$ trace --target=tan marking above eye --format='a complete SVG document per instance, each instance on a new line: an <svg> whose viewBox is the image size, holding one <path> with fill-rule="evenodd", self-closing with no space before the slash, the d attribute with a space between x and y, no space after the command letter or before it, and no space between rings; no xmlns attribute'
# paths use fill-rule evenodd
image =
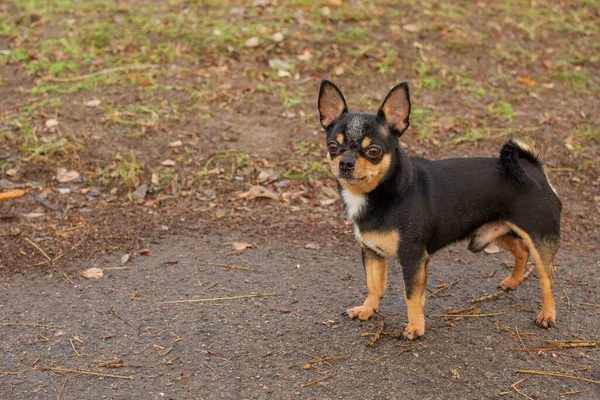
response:
<svg viewBox="0 0 600 400"><path fill-rule="evenodd" d="M367 137L366 137L362 140L362 144L361 142L363 148L368 148L372 142L371 138Z"/></svg>
<svg viewBox="0 0 600 400"><path fill-rule="evenodd" d="M344 143L344 135L340 133L340 134L337 135L336 138L337 141L340 145Z"/></svg>

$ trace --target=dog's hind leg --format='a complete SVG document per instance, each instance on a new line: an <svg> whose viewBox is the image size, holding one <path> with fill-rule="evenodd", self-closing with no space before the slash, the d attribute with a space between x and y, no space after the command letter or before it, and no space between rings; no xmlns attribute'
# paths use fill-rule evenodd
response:
<svg viewBox="0 0 600 400"><path fill-rule="evenodd" d="M499 288L505 291L515 290L522 282L524 278L524 270L530 255L529 249L522 239L515 237L510 234L506 234L495 239L495 243L499 246L509 251L513 254L515 260L515 264L510 276L506 278L499 284Z"/></svg>
<svg viewBox="0 0 600 400"><path fill-rule="evenodd" d="M556 323L556 313L553 289L553 260L559 246L559 234L552 236L531 236L520 228L513 224L509 224L512 230L521 237L526 245L527 245L536 265L540 280L540 284L542 292L542 308L535 321L536 325L544 328L548 328Z"/></svg>

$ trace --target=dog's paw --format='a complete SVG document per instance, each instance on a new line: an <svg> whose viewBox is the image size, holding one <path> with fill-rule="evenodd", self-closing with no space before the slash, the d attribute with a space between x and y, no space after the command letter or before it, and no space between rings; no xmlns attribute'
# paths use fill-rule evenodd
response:
<svg viewBox="0 0 600 400"><path fill-rule="evenodd" d="M420 327L416 327L410 323L408 323L400 337L401 339L413 341L418 339L419 338L424 335L425 331L424 327L418 328Z"/></svg>
<svg viewBox="0 0 600 400"><path fill-rule="evenodd" d="M373 307L367 307L363 305L349 309L342 313L343 316L348 316L351 320L357 317L361 320L367 320L373 316L376 311Z"/></svg>
<svg viewBox="0 0 600 400"><path fill-rule="evenodd" d="M534 322L534 324L540 327L547 329L551 327L556 325L556 317L555 312L545 312L541 311Z"/></svg>
<svg viewBox="0 0 600 400"><path fill-rule="evenodd" d="M514 290L518 288L522 281L523 280L519 281L519 280L512 277L512 275L503 280L497 287L504 291L509 291Z"/></svg>

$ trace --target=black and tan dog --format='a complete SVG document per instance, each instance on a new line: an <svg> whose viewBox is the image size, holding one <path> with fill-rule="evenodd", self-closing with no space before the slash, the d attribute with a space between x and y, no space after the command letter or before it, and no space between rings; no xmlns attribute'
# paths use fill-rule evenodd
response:
<svg viewBox="0 0 600 400"><path fill-rule="evenodd" d="M514 139L504 145L498 158L470 158L433 161L417 157L408 157L399 146L399 139L408 127L411 107L407 82L397 85L388 94L376 115L349 112L343 95L333 83L325 80L321 84L318 103L321 124L326 129L327 157L356 236L362 247L362 258L366 273L368 295L363 305L349 309L344 313L351 318L368 319L376 312L385 289L387 272L386 257L395 257L400 261L403 273L408 319L402 338L414 340L425 333L424 308L429 255L454 242L470 238L469 250L477 253L493 242L513 253L516 262L513 271L499 286L504 290L515 290L523 280L525 266L531 254L536 264L542 291L542 308L534 323L546 329L555 323L555 306L553 294L553 259L559 247L561 203L546 176L539 152Z"/></svg>

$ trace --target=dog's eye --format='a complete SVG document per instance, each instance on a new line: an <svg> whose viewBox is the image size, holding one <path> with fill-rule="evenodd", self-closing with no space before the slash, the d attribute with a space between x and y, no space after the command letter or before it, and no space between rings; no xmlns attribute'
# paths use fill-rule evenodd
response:
<svg viewBox="0 0 600 400"><path fill-rule="evenodd" d="M380 148L376 146L370 146L367 151L367 155L371 157L376 157L380 156L382 151L381 148Z"/></svg>
<svg viewBox="0 0 600 400"><path fill-rule="evenodd" d="M336 153L339 149L339 145L335 142L329 142L327 146L329 152L332 153Z"/></svg>

